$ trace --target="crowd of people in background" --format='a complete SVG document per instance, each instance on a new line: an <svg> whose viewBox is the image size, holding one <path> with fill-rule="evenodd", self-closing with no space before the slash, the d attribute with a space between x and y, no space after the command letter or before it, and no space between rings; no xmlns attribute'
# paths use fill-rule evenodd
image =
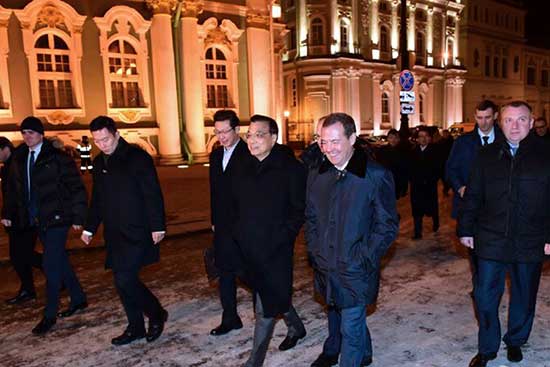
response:
<svg viewBox="0 0 550 367"><path fill-rule="evenodd" d="M424 217L431 218L431 232L440 230L439 191L446 197L453 190L453 218L457 219L458 241L468 248L472 272L472 298L479 326L478 351L468 366L485 367L498 353L501 337L498 309L507 272L512 277L508 329L504 338L509 362L522 361L522 346L527 342L533 323L543 258L550 253L550 136L545 118L533 118L531 107L521 100L497 107L492 101L482 101L475 110L476 128L454 139L449 131L423 125L405 131L389 130L386 145L374 146L357 134L354 118L344 113L333 113L320 119L312 142L297 159L292 149L278 143L279 129L275 120L265 115L253 115L243 141L238 116L231 110L219 110L214 116L214 133L221 145L211 153L209 170L213 240L213 257L222 308L221 323L209 332L214 338L244 327L237 310L237 286L251 289L255 319L252 349L244 367L263 367L277 318L282 317L288 330L278 350L291 350L308 332L292 302L294 242L303 225L308 256L313 271L315 288L327 308L328 337L312 367L355 367L371 365L373 358L371 335L367 326L366 307L376 302L380 282L381 260L400 232L396 201L409 196L414 226L412 241L423 238ZM88 308L86 295L64 249L69 230L77 231L88 245L102 222L107 253L105 266L113 270L114 284L129 322L122 334L112 339L112 345L123 345L145 338L149 343L160 337L169 314L138 276L142 267L159 261L159 244L165 236L164 200L153 160L147 153L123 140L112 119L101 115L90 123L90 132L100 153L91 161L91 142L84 136L79 147L81 161L80 170L58 139L46 139L42 122L34 117L25 118L20 125L23 143L17 148L6 138L0 136L0 154L3 198L2 221L9 235L10 259L21 282L19 293L5 302L14 306L36 298L32 267L40 268L46 278L46 304L42 319L31 331L38 336L48 333L60 318L69 317ZM90 203L80 174L93 170L92 194ZM58 311L61 288L67 289L71 300L67 310ZM43 243L43 255L35 251L37 238ZM144 315L150 323L146 329Z"/></svg>

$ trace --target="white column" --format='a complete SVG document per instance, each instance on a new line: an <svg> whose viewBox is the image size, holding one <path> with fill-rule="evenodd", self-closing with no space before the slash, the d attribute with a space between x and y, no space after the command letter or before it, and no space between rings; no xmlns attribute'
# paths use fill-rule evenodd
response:
<svg viewBox="0 0 550 367"><path fill-rule="evenodd" d="M426 46L427 56L426 65L429 66L433 66L433 8L429 8L427 12L427 16L426 39Z"/></svg>
<svg viewBox="0 0 550 367"><path fill-rule="evenodd" d="M331 94L332 100L332 112L348 112L346 108L346 96L346 74L345 69L332 69L332 90Z"/></svg>
<svg viewBox="0 0 550 367"><path fill-rule="evenodd" d="M308 32L308 22L306 8L306 0L297 0L298 4L298 8L297 15L298 16L297 23L297 34L298 38L297 42L298 54L299 56L303 57L307 56L307 44L306 44Z"/></svg>
<svg viewBox="0 0 550 367"><path fill-rule="evenodd" d="M349 68L348 73L349 94L348 98L350 106L349 107L350 114L353 118L355 122L357 134L359 135L361 130L361 120L360 97L360 84L359 82L361 74L360 70Z"/></svg>
<svg viewBox="0 0 550 367"><path fill-rule="evenodd" d="M159 142L160 160L161 164L176 164L182 161L177 99L175 64L172 37L171 11L172 7L171 1L167 0L161 0L159 1L149 1L148 4L152 7L154 12L151 29L151 43L154 47L151 48L155 97L155 108L157 120L159 127Z"/></svg>
<svg viewBox="0 0 550 367"><path fill-rule="evenodd" d="M398 13L399 1L395 0L391 3L392 8L391 19L391 38L392 58L397 58L399 49L399 22Z"/></svg>
<svg viewBox="0 0 550 367"><path fill-rule="evenodd" d="M392 110L394 111L392 118L392 124L393 128L399 129L401 120L400 95L401 87L399 81L399 73L395 73L392 78L394 95L393 102Z"/></svg>
<svg viewBox="0 0 550 367"><path fill-rule="evenodd" d="M12 104L10 90L9 76L7 60L9 52L8 33L8 26L11 10L4 9L0 5L0 93L2 94L0 99L4 101L5 106L0 106L0 117L6 117L10 118L13 116L12 109L13 109Z"/></svg>
<svg viewBox="0 0 550 367"><path fill-rule="evenodd" d="M338 5L337 0L330 0L330 24L328 25L329 33L329 38L327 41L330 46L330 51L332 55L340 51L340 33L338 11ZM333 42L334 39L337 42Z"/></svg>
<svg viewBox="0 0 550 367"><path fill-rule="evenodd" d="M410 4L409 7L409 12L408 33L408 38L407 36L408 45L407 49L410 51L414 51L415 49L416 33L415 14L416 6L415 4Z"/></svg>
<svg viewBox="0 0 550 367"><path fill-rule="evenodd" d="M465 79L457 76L455 79L454 89L455 107L455 111L454 122L462 122L463 120L463 87L465 83Z"/></svg>
<svg viewBox="0 0 550 367"><path fill-rule="evenodd" d="M197 15L202 12L202 0L184 0L185 11L182 12L181 25L182 50L181 53L184 107L184 117L186 133L190 150L195 161L207 161L208 157L206 150L206 144L204 122L202 73L201 56L202 50L199 46Z"/></svg>
<svg viewBox="0 0 550 367"><path fill-rule="evenodd" d="M460 36L459 32L460 26L459 27L460 18L458 14L457 13L455 20L455 31L454 35L453 52L453 65L458 65L459 49L459 36Z"/></svg>
<svg viewBox="0 0 550 367"><path fill-rule="evenodd" d="M273 51L269 29L270 16L266 13L249 14L247 17L247 26L246 30L247 36L248 62L249 91L250 99L250 111L251 115L255 114L272 115L273 92L272 53Z"/></svg>
<svg viewBox="0 0 550 367"><path fill-rule="evenodd" d="M454 88L453 89L454 80L451 78L445 80L445 108L446 106L445 115L445 123L444 127L447 128L454 123L455 113L454 111L455 107Z"/></svg>
<svg viewBox="0 0 550 367"><path fill-rule="evenodd" d="M373 90L373 107L374 112L373 127L373 131L374 135L380 134L382 106L381 101L381 89L380 82L382 77L382 73L373 73L372 76L373 80L372 84Z"/></svg>
<svg viewBox="0 0 550 367"><path fill-rule="evenodd" d="M443 11L440 16L441 16L441 22L442 26L441 31L441 43L442 47L441 52L442 57L441 58L441 67L444 67L446 61L444 55L446 55L447 49L446 27L447 16L445 11Z"/></svg>
<svg viewBox="0 0 550 367"><path fill-rule="evenodd" d="M378 0L371 0L370 17L371 36L371 40L373 44L373 49L380 51L380 31L379 27L378 4ZM368 55L371 56L373 55Z"/></svg>

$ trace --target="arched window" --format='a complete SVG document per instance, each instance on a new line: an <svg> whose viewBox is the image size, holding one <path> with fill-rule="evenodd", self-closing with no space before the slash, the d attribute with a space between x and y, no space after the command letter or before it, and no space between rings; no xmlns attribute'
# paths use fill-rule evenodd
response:
<svg viewBox="0 0 550 367"><path fill-rule="evenodd" d="M229 82L227 72L227 61L225 55L219 48L211 47L206 50L205 57L205 68L207 97L207 108L225 108L230 107Z"/></svg>
<svg viewBox="0 0 550 367"><path fill-rule="evenodd" d="M382 118L381 122L384 123L390 123L390 100L389 95L387 92L383 92L381 96L382 110Z"/></svg>
<svg viewBox="0 0 550 367"><path fill-rule="evenodd" d="M340 51L343 52L348 52L349 50L349 23L345 20L341 20L340 23Z"/></svg>
<svg viewBox="0 0 550 367"><path fill-rule="evenodd" d="M112 102L110 107L114 108L135 107L139 107L143 106L142 94L139 87L139 72L137 64L137 53L134 47L128 41L121 39L116 39L109 44L108 48L109 68L110 84L112 95Z"/></svg>
<svg viewBox="0 0 550 367"><path fill-rule="evenodd" d="M416 52L415 50L416 58L416 64L419 65L424 65L425 63L426 47L424 34L421 32L417 32L416 37Z"/></svg>
<svg viewBox="0 0 550 367"><path fill-rule="evenodd" d="M321 18L316 17L311 20L310 33L310 45L313 46L319 46L324 44L324 29L323 22Z"/></svg>
<svg viewBox="0 0 550 367"><path fill-rule="evenodd" d="M70 63L70 53L69 48L64 40L52 33L48 33L39 37L36 41L34 46L36 54L36 61L39 90L40 109L56 109L71 108L75 107L73 96L72 77Z"/></svg>
<svg viewBox="0 0 550 367"><path fill-rule="evenodd" d="M380 31L380 51L383 53L389 53L390 51L390 42L389 31L387 27L385 26L381 26Z"/></svg>

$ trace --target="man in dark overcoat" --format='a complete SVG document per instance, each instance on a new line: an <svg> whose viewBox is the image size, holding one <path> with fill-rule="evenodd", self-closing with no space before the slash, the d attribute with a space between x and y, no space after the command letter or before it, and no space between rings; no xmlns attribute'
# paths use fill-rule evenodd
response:
<svg viewBox="0 0 550 367"><path fill-rule="evenodd" d="M458 207L463 204L463 197L470 174L471 168L480 149L492 143L496 140L502 139L502 133L496 124L498 113L497 107L491 100L483 100L476 106L474 118L476 122L474 130L458 137L454 143L448 159L446 163L446 180L451 186L454 193L451 217L456 219L458 214ZM475 279L477 272L477 261L473 250L469 248L470 267L472 275L472 285L475 284ZM472 289L471 295L475 294Z"/></svg>
<svg viewBox="0 0 550 367"><path fill-rule="evenodd" d="M126 142L120 135L113 120L109 117L100 116L91 121L90 128L95 143L102 152L94 160L92 198L85 227L81 237L86 244L90 243L92 235L96 232L101 222L104 226L104 238L107 251L106 268L113 269L115 285L128 319L128 326L121 335L112 339L113 345L123 345L145 337L148 342L156 340L162 333L168 314L148 288L139 280L139 272L142 267L159 261L159 242L163 239L165 232L165 220L163 196L152 158L147 152ZM149 327L146 333L144 323L144 314L149 318Z"/></svg>
<svg viewBox="0 0 550 367"><path fill-rule="evenodd" d="M507 330L503 340L507 347L507 357L510 362L520 362L523 358L521 347L528 341L534 320L537 295L544 256L550 254L550 159L550 146L529 133L533 123L531 108L525 101L515 101L502 106L500 112L500 125L505 138L494 143L479 151L471 171L471 175L466 187L463 204L459 210L458 231L461 243L476 252L478 267L474 299L479 322L478 341L478 353L470 363L470 367L485 367L490 360L495 359L501 343L501 334L499 316L499 304L504 291L507 272L510 277L510 293Z"/></svg>
<svg viewBox="0 0 550 367"><path fill-rule="evenodd" d="M439 219L438 196L437 184L441 174L441 167L437 150L431 142L431 136L429 131L426 127L421 127L418 132L417 141L417 145L411 153L409 169L410 191L410 196L412 212L414 220L414 234L413 239L422 239L422 222L424 216L432 217L433 227L433 231L437 232L439 228Z"/></svg>
<svg viewBox="0 0 550 367"><path fill-rule="evenodd" d="M247 145L239 136L239 128L240 120L233 110L219 110L214 115L214 132L221 145L210 154L209 176L211 200L211 219L214 236L215 263L219 271L219 293L223 311L221 324L210 331L210 335L224 335L232 330L242 328L242 323L237 311L237 301L236 297L237 285L237 276L242 268L240 251L232 235L232 226L234 214L234 209L232 203L232 185L242 173L243 168L251 158Z"/></svg>
<svg viewBox="0 0 550 367"><path fill-rule="evenodd" d="M61 150L54 147L50 141L44 138L44 127L38 118L31 116L23 120L20 127L25 144L15 152L10 168L4 225L11 227L16 231L23 231L39 238L44 248L43 266L46 277L47 301L43 317L32 331L35 335L44 335L55 325L57 317L67 317L88 306L82 287L71 266L65 247L69 229L80 230L85 219L87 203L87 194L74 160ZM68 309L58 313L60 291L62 284L68 289L71 301Z"/></svg>
<svg viewBox="0 0 550 367"><path fill-rule="evenodd" d="M327 355L326 348L311 366L326 367L338 363L338 350L340 354L339 366L347 367L366 366L372 364L372 348L370 336L366 323L366 306L375 302L378 291L381 259L398 234L398 221L393 179L390 171L371 160L365 150L354 148L355 138L355 124L351 116L341 113L333 113L325 119L321 134L321 148L327 158L318 169L310 171L307 186L306 223L305 236L315 273L315 287L329 306L333 307L338 315L339 332L332 332L340 342L335 354Z"/></svg>
<svg viewBox="0 0 550 367"><path fill-rule="evenodd" d="M293 255L295 239L303 223L305 200L305 168L281 146L276 144L278 129L276 121L267 116L253 115L247 135L248 148L253 157L238 184L234 186L236 210L235 236L243 257L246 281L251 285L255 295L255 311L256 319L252 353L244 366L249 367L257 367L263 365L277 316L283 315L289 331L278 349L286 350L295 346L299 339L305 337L306 333L304 326L291 303L293 278Z"/></svg>
<svg viewBox="0 0 550 367"><path fill-rule="evenodd" d="M408 183L407 171L408 173L407 160L407 156L403 146L400 141L399 132L392 128L387 134L388 144L380 148L376 155L379 162L392 172L395 188L395 192L396 200L406 195Z"/></svg>

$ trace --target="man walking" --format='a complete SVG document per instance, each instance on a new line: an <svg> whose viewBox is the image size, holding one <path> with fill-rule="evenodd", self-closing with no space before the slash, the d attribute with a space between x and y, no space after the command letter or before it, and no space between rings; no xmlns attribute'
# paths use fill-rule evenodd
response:
<svg viewBox="0 0 550 367"><path fill-rule="evenodd" d="M341 113L333 113L325 119L321 133L321 148L327 158L316 171L309 171L307 196L305 236L315 272L315 286L329 307L329 323L340 328L331 332L333 348L323 348L323 352L312 365L319 367L332 366L338 363L338 351L340 355L339 367L368 366L372 361L372 348L370 336L366 323L366 306L375 301L378 291L381 258L394 240L398 231L398 221L394 185L391 172L369 159L365 151L353 147L356 139L355 124L351 116Z"/></svg>
<svg viewBox="0 0 550 367"><path fill-rule="evenodd" d="M57 317L67 317L88 306L84 292L70 264L65 246L69 229L72 225L73 229L81 230L86 212L87 200L86 190L73 160L62 151L54 148L50 142L44 138L44 127L39 119L31 116L24 119L20 127L25 145L14 154L14 160L10 168L7 198L7 210L5 216L4 225L18 231L34 231L40 239L44 248L43 265L46 277L47 301L43 318L32 331L36 335L46 334L54 325ZM69 308L58 314L59 295L62 284L68 289L71 300ZM29 232L29 236L35 235Z"/></svg>
<svg viewBox="0 0 550 367"><path fill-rule="evenodd" d="M474 299L479 320L478 353L470 363L470 367L485 367L489 361L496 357L501 341L501 334L499 318L499 304L505 287L506 273L510 275L510 298L507 331L503 339L507 347L507 357L510 362L520 362L523 358L521 347L527 342L533 323L538 289L544 255L550 254L550 155L550 149L546 143L529 134L533 124L531 108L525 101L516 101L504 105L500 111L500 125L505 138L481 150L474 163L464 196L464 204L459 211L458 232L462 244L474 250L477 256L478 272L474 289Z"/></svg>
<svg viewBox="0 0 550 367"><path fill-rule="evenodd" d="M535 118L533 129L535 135L548 141L550 141L550 132L548 129L548 125L546 120L544 117L540 117L536 119Z"/></svg>
<svg viewBox="0 0 550 367"><path fill-rule="evenodd" d="M495 123L498 115L497 107L491 100L484 100L477 105L474 117L476 122L476 126L474 130L458 137L453 146L446 164L446 180L452 187L454 194L451 218L457 218L459 206L463 204L463 199L466 186L470 174L471 168L480 149L492 143L496 140L502 139L502 133ZM475 251L469 248L470 264L472 275L472 284L474 285L477 272L477 261ZM472 289L471 295L475 294Z"/></svg>
<svg viewBox="0 0 550 367"><path fill-rule="evenodd" d="M242 267L240 251L232 235L233 212L232 197L232 187L234 183L242 173L243 168L251 158L246 143L239 138L239 128L240 120L233 110L219 110L214 115L214 132L222 146L213 151L210 156L209 177L210 183L212 228L214 232L215 263L219 271L219 292L223 311L221 324L210 331L211 335L224 335L232 330L242 328L242 322L237 312L236 285L237 276Z"/></svg>
<svg viewBox="0 0 550 367"><path fill-rule="evenodd" d="M148 288L139 280L139 273L142 267L159 261L159 243L165 235L165 221L163 197L152 158L143 150L128 143L121 137L112 118L100 116L91 121L90 128L95 143L102 153L94 159L93 184L92 199L85 228L81 237L87 245L102 222L104 226L104 238L107 250L106 267L113 269L115 285L128 319L128 326L121 335L112 339L112 345L124 345L145 337L148 342L156 340L162 333L168 314ZM143 314L149 318L149 329L145 331Z"/></svg>
<svg viewBox="0 0 550 367"><path fill-rule="evenodd" d="M303 324L291 303L293 278L293 255L295 239L303 223L305 198L305 168L281 145L276 145L278 130L275 120L267 116L255 115L251 117L247 138L248 149L254 158L250 160L239 183L233 187L237 207L236 212L235 237L242 253L246 280L254 291L256 319L252 352L245 365L247 367L258 367L263 365L278 314L282 315L288 328L287 336L279 346L280 351L293 348L299 340L307 335Z"/></svg>

